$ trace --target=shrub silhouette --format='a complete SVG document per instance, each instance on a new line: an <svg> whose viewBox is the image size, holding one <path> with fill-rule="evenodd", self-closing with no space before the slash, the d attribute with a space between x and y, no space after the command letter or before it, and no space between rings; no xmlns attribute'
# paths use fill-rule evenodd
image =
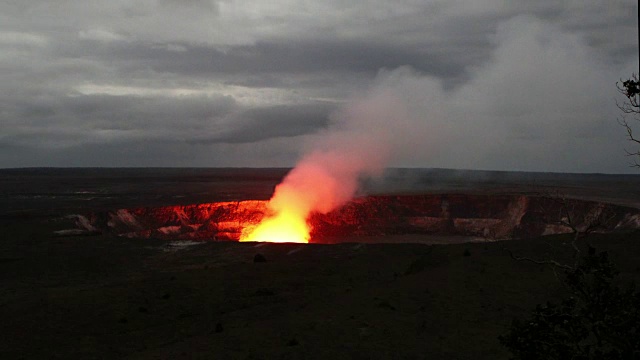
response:
<svg viewBox="0 0 640 360"><path fill-rule="evenodd" d="M537 306L528 320L513 320L508 332L500 337L500 342L510 350L516 359L640 359L640 292L636 292L634 284L623 290L613 282L618 272L605 252L596 253L595 249L589 248L588 254L582 257L577 266L565 272L564 283L571 295L558 304L550 303Z"/></svg>

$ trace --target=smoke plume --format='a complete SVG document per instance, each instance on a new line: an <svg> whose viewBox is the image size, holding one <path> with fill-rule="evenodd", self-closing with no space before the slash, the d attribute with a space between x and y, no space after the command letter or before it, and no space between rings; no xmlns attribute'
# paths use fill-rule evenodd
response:
<svg viewBox="0 0 640 360"><path fill-rule="evenodd" d="M477 169L479 164L499 162L516 171L540 162L562 171L568 167L586 166L593 161L593 155L570 164L556 152L579 154L587 143L590 148L602 148L600 154L610 154L609 145L596 141L602 133L611 132L613 127L605 123L607 103L607 94L612 90L602 86L608 79L616 79L582 38L530 17L517 17L502 24L497 28L495 52L491 60L474 70L474 75L463 84L446 89L441 82L407 67L380 71L372 88L365 96L353 99L333 116L330 128L311 139L305 155L277 188L269 205L276 217L282 213L303 222L314 212L326 213L342 205L356 194L360 178L380 175L387 165L402 166L416 164L446 167L455 164ZM262 241L276 241L275 237L271 235ZM308 228L304 239L308 240Z"/></svg>
<svg viewBox="0 0 640 360"><path fill-rule="evenodd" d="M339 207L355 196L361 178L381 175L388 162L393 156L393 136L398 134L390 129L404 127L409 122L405 103L398 97L386 90L374 89L368 96L355 100L334 115L331 127L311 141L310 150L298 163L276 188L268 206L273 215L268 217L256 229L248 229L241 240L248 241L284 241L305 242L309 241L309 227L302 226L312 212L327 213Z"/></svg>

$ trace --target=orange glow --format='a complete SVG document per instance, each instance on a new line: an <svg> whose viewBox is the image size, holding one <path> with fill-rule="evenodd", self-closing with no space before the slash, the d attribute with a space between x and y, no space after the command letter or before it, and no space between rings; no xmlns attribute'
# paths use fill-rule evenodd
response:
<svg viewBox="0 0 640 360"><path fill-rule="evenodd" d="M274 195L267 204L269 214L256 226L247 226L243 230L239 241L279 242L309 243L311 228L306 221L312 213L325 214L343 204L351 198L357 189L359 169L362 168L360 157L350 156L332 151L327 152L314 152L303 158L275 189Z"/></svg>
<svg viewBox="0 0 640 360"><path fill-rule="evenodd" d="M304 218L294 213L283 211L272 217L264 219L260 224L255 227L248 227L243 230L239 241L273 242L308 243L310 236L310 228Z"/></svg>

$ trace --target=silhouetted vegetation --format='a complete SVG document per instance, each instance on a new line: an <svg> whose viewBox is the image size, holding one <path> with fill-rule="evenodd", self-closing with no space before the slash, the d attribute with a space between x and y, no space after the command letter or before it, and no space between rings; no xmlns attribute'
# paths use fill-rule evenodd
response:
<svg viewBox="0 0 640 360"><path fill-rule="evenodd" d="M576 267L566 271L563 282L570 294L558 304L549 302L545 305L538 305L527 320L513 320L509 332L500 337L500 342L511 351L515 359L640 359L640 294L633 285L623 288L617 285L615 281L618 271L605 252L597 253L594 248L589 248L588 254L582 257Z"/></svg>
<svg viewBox="0 0 640 360"><path fill-rule="evenodd" d="M633 127L629 120L640 121L640 82L637 75L633 75L632 78L616 83L619 92L624 95L626 99L621 103L617 103L618 108L622 111L623 115L618 121L627 130L627 139L636 145L640 145L640 140L634 134ZM628 156L636 158L631 166L640 167L640 150L626 150Z"/></svg>

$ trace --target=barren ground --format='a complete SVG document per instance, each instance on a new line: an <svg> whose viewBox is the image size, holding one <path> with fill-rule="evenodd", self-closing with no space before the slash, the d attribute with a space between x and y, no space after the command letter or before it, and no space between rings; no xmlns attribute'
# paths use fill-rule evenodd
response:
<svg viewBox="0 0 640 360"><path fill-rule="evenodd" d="M497 359L509 357L497 339L515 317L524 317L538 303L562 297L564 291L552 268L511 260L504 248L525 257L563 259L570 255L566 235L515 241L466 243L453 238L450 244L427 244L428 240L410 236L411 244L390 236L383 244L367 244L362 238L342 239L335 245L264 244L213 242L185 245L157 239L127 239L110 236L53 236L53 231L72 227L64 215L97 209L267 198L285 170L184 170L0 170L0 335L0 358L129 358L288 359ZM634 176L495 174L477 173L474 180L448 172L412 174L410 183L401 172L386 183L369 184L370 192L441 192L530 193L558 189L570 195L637 206L640 198L635 189L639 178ZM593 235L589 241L599 249L608 250L620 269L622 280L640 280L640 242L637 234ZM262 254L268 261L254 264L254 255Z"/></svg>

